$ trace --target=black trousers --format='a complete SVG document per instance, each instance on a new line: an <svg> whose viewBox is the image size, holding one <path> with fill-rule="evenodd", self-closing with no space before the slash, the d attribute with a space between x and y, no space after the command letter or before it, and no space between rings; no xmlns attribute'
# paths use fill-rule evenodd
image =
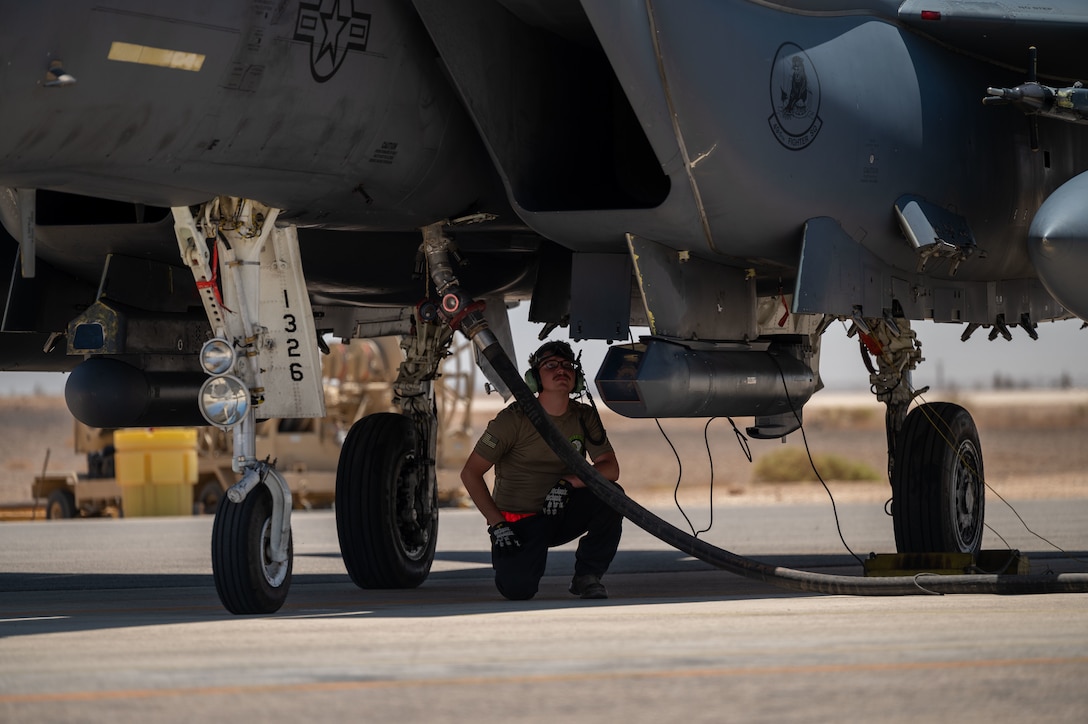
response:
<svg viewBox="0 0 1088 724"><path fill-rule="evenodd" d="M545 572L548 548L564 544L584 534L576 550L575 575L592 574L603 577L616 554L621 534L622 516L601 501L587 488L572 489L563 514L556 516L535 515L508 524L518 536L522 546L512 552L499 553L492 549L492 558L496 587L503 596L512 600L529 600L537 593L540 580Z"/></svg>

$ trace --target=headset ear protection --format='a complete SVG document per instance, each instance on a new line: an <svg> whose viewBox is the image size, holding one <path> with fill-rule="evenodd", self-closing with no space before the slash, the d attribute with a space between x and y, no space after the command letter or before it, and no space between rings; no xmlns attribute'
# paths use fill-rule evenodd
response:
<svg viewBox="0 0 1088 724"><path fill-rule="evenodd" d="M535 394L543 388L538 369L538 361L549 356L560 356L576 363L575 378L571 394L580 393L585 390L585 380L583 371L571 348L567 343L560 341L553 341L545 344L529 357L530 368L525 372L524 380L530 391Z"/></svg>
<svg viewBox="0 0 1088 724"><path fill-rule="evenodd" d="M524 375L524 380L531 393L536 394L541 388L541 383L539 378L539 374L535 368L536 367L532 367L526 371Z"/></svg>

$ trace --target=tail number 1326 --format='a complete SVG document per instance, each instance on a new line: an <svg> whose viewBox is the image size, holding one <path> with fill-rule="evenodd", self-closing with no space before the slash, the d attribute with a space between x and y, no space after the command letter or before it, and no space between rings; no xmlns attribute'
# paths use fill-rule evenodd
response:
<svg viewBox="0 0 1088 724"><path fill-rule="evenodd" d="M300 345L300 341L294 337L288 337L286 341L287 351L288 358L301 358ZM290 362L289 366L290 374L292 381L298 382L303 380L305 376L301 362ZM294 315L290 313L286 313L283 318L285 324L284 331L289 334L294 334L297 330L297 323Z"/></svg>

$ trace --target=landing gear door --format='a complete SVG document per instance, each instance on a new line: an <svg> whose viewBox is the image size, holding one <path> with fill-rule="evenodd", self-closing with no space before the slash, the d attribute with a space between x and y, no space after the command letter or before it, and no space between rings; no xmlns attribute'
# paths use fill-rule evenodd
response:
<svg viewBox="0 0 1088 724"><path fill-rule="evenodd" d="M275 228L260 255L260 323L265 329L265 339L258 347L265 401L257 409L259 416L265 418L325 417L325 409L320 359L313 313L305 285L295 227Z"/></svg>

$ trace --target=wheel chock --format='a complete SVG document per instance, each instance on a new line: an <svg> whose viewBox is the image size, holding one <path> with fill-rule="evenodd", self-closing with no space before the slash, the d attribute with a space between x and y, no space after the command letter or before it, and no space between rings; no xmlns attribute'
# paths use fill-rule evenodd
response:
<svg viewBox="0 0 1088 724"><path fill-rule="evenodd" d="M935 553L873 554L863 563L865 576L912 576L920 574L951 575L979 574L1022 575L1029 574L1029 559L1017 550L999 550L982 550L978 554L962 553Z"/></svg>

